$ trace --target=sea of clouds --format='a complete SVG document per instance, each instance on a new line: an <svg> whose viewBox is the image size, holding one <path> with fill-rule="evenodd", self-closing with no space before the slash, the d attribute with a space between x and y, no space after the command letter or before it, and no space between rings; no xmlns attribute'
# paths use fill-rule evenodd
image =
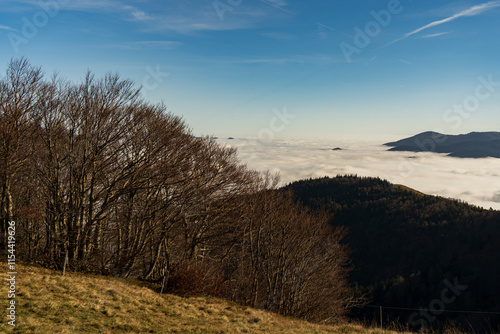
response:
<svg viewBox="0 0 500 334"><path fill-rule="evenodd" d="M449 157L444 154L425 152L418 153L410 152L391 152L382 144L398 138L387 138L387 140L358 140L342 138L327 140L279 140L237 139L218 139L223 144L237 148L239 158L251 168L261 171L267 171L280 174L283 185L297 180L348 174L355 174L362 176L380 177L396 184L402 184L427 194L459 199L478 206L500 210L500 158L469 159ZM342 150L332 150L339 147Z"/></svg>

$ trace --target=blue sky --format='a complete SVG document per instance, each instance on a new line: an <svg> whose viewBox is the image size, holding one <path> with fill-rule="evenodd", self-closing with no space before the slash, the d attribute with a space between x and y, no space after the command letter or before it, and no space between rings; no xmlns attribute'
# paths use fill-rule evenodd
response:
<svg viewBox="0 0 500 334"><path fill-rule="evenodd" d="M172 112L183 117L195 133L227 137L328 137L340 135L409 135L428 130L438 130L448 133L500 130L500 1L344 0L327 1L267 0L200 0L196 1L32 0L10 1L0 0L0 64L4 65L12 58L27 57L33 64L42 66L48 75L57 70L63 76L78 82L88 69L99 75L114 71L144 86L145 97L152 102L164 102Z"/></svg>

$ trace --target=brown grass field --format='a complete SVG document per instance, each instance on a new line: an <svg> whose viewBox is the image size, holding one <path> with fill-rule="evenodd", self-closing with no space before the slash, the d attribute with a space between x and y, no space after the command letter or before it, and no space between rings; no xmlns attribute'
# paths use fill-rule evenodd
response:
<svg viewBox="0 0 500 334"><path fill-rule="evenodd" d="M63 277L60 272L29 265L16 264L16 327L7 324L8 286L6 279L7 267L5 263L1 266L4 280L0 290L3 302L2 309L4 313L0 327L1 333L231 333L358 333L377 334L398 332L373 328L368 329L358 325L347 324L335 326L318 325L242 306L223 300L206 297L184 297L168 294L159 294L142 282L131 280L69 272Z"/></svg>

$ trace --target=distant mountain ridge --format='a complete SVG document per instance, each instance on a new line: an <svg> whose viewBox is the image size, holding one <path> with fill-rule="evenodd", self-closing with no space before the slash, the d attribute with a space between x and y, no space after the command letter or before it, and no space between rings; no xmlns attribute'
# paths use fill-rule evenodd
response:
<svg viewBox="0 0 500 334"><path fill-rule="evenodd" d="M464 158L482 158L489 157L500 158L500 132L472 132L467 134L455 135L447 135L431 131L427 131L408 138L393 142L383 144L392 148L388 151L434 152L439 153L448 153L448 156Z"/></svg>

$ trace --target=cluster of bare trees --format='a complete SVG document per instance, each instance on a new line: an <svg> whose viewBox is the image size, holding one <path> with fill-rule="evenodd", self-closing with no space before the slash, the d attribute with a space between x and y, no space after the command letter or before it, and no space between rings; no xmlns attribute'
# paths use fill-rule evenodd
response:
<svg viewBox="0 0 500 334"><path fill-rule="evenodd" d="M326 216L312 215L295 203L292 194L278 190L269 189L269 182L274 180L264 179L263 188L257 195L251 195L245 198L245 204L241 236L232 260L233 274L238 283L231 288L232 299L260 308L286 315L293 315L312 321L323 321L334 318L344 313L347 307L352 301L346 279L346 267L348 260L346 248L338 242L345 236L345 229L331 227Z"/></svg>
<svg viewBox="0 0 500 334"><path fill-rule="evenodd" d="M331 319L342 314L349 299L349 289L346 283L346 251L340 243L344 231L329 227L326 218L311 215L294 203L292 196L276 189L276 178L250 170L238 161L235 150L218 145L212 138L195 138L181 119L165 111L164 105L152 105L141 100L134 83L111 74L99 79L89 73L81 83L73 84L55 76L47 81L40 70L23 59L11 61L4 76L0 80L0 132L1 240L4 245L7 222L16 220L18 232L17 248L24 259L59 267L67 262L71 268L123 276L165 281L173 286L199 285L200 292L215 293L245 304L316 321Z"/></svg>

